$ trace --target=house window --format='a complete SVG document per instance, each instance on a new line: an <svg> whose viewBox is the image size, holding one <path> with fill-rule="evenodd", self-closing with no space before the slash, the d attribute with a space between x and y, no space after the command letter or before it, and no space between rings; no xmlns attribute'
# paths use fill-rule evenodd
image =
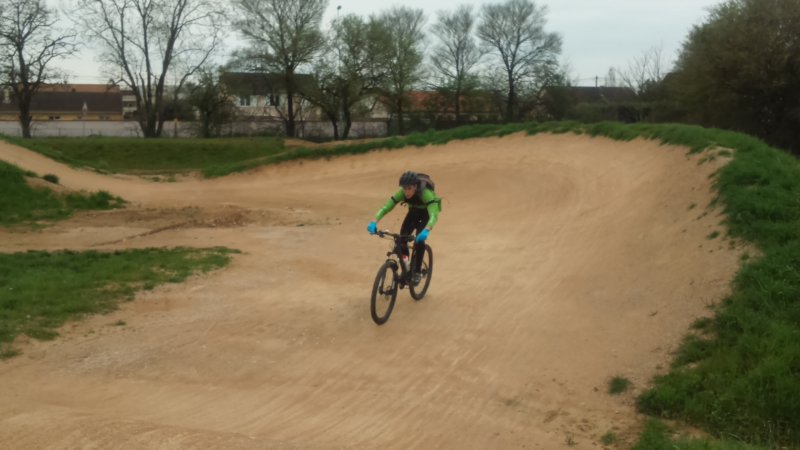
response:
<svg viewBox="0 0 800 450"><path fill-rule="evenodd" d="M239 98L239 106L251 106L251 100L250 96L244 96Z"/></svg>
<svg viewBox="0 0 800 450"><path fill-rule="evenodd" d="M269 97L269 102L270 106L274 106L275 107L280 106L280 95L276 94L270 94Z"/></svg>

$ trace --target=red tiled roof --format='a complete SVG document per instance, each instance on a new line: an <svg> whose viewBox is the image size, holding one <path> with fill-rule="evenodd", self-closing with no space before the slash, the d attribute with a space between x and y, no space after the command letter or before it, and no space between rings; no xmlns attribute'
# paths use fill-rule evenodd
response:
<svg viewBox="0 0 800 450"><path fill-rule="evenodd" d="M413 91L408 93L409 104L408 109L409 112L429 112L433 111L439 113L454 113L455 111L451 102L440 93L435 91ZM480 92L474 92L469 96L464 96L460 99L462 114L477 113L494 113L493 106L487 97L488 93L479 91Z"/></svg>

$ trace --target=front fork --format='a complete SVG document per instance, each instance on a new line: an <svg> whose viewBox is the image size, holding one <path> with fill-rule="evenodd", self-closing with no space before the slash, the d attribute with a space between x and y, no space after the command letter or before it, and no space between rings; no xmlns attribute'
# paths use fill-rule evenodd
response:
<svg viewBox="0 0 800 450"><path fill-rule="evenodd" d="M391 257L386 260L393 264L395 273L396 275L393 279L393 284L392 289L395 288L394 284L396 283L398 288L401 290L405 288L407 284L407 279L410 272L406 270L402 263L397 259ZM391 252L386 255L391 256L395 255L395 252Z"/></svg>

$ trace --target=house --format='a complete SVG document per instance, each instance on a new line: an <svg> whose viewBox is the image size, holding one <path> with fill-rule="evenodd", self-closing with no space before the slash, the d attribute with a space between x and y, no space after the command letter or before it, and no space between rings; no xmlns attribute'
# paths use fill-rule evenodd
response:
<svg viewBox="0 0 800 450"><path fill-rule="evenodd" d="M408 94L407 113L412 116L423 116L438 122L457 122L454 102L444 94L436 91L413 91ZM501 118L492 100L492 93L484 90L476 90L467 95L462 95L460 99L460 122L478 122L495 121Z"/></svg>
<svg viewBox="0 0 800 450"><path fill-rule="evenodd" d="M279 120L286 115L288 99L285 79L282 74L249 72L224 72L221 77L222 82L226 84L235 97L235 101L240 117L255 120ZM293 104L298 120L306 120L315 121L324 119L321 111L303 99L300 92L310 84L315 82L312 75L304 74L295 74L297 92L293 97Z"/></svg>
<svg viewBox="0 0 800 450"><path fill-rule="evenodd" d="M388 121L391 117L391 110L385 98L379 90L374 90L365 95L361 100L354 105L352 109L354 119L368 121Z"/></svg>
<svg viewBox="0 0 800 450"><path fill-rule="evenodd" d="M125 120L134 119L138 110L136 100L135 92L132 90L125 90L121 92L122 98L122 106L123 116Z"/></svg>
<svg viewBox="0 0 800 450"><path fill-rule="evenodd" d="M57 85L43 85L33 97L31 105L31 115L35 121L116 120L123 120L123 97L118 87L101 84L59 84ZM0 102L0 120L11 121L17 121L19 117L18 105L10 89L6 88L2 93L2 98Z"/></svg>
<svg viewBox="0 0 800 450"><path fill-rule="evenodd" d="M282 121L287 115L287 97L285 80L282 74L255 72L226 72L221 75L221 80L227 87L233 98L237 111L237 122L247 125L243 133L263 132L265 130L276 131L276 125L282 129L283 125ZM295 113L296 136L313 139L327 139L334 136L334 130L329 118L322 109L304 97L303 92L308 92L316 88L314 75L296 73L296 87L297 91L293 97ZM389 110L380 92L375 91L366 95L351 108L352 120L349 137L381 137L386 135L388 130Z"/></svg>

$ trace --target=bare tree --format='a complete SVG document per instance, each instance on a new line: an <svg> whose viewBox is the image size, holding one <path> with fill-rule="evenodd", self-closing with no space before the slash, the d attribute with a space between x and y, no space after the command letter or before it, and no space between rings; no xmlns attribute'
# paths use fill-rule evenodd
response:
<svg viewBox="0 0 800 450"><path fill-rule="evenodd" d="M422 46L424 38L423 28L425 19L422 9L413 9L406 7L395 7L379 15L378 19L388 31L391 46L388 57L388 76L385 90L390 104L390 109L398 118L398 130L400 134L404 134L403 118L407 94L420 80L422 76L423 51Z"/></svg>
<svg viewBox="0 0 800 450"><path fill-rule="evenodd" d="M558 70L557 58L560 53L562 41L558 33L547 33L544 29L546 22L546 7L538 7L530 0L507 0L503 3L484 5L480 24L478 28L478 37L490 48L496 51L502 62L507 89L504 116L507 121L515 120L519 113L519 96L521 91L536 91L535 85L540 85L552 77L552 73Z"/></svg>
<svg viewBox="0 0 800 450"><path fill-rule="evenodd" d="M478 63L482 55L473 35L475 20L471 6L463 5L451 12L447 11L438 11L438 22L433 26L432 31L439 41L433 49L431 56L431 63L438 74L442 76L444 82L436 86L439 90L450 94L449 102L454 108L456 121L460 122L461 114L462 97L469 91L477 85L477 76L471 72Z"/></svg>
<svg viewBox="0 0 800 450"><path fill-rule="evenodd" d="M641 55L630 60L626 70L617 69L621 84L634 90L639 94L650 85L661 82L666 75L668 64L664 57L663 50L663 46L655 46L641 52Z"/></svg>
<svg viewBox="0 0 800 450"><path fill-rule="evenodd" d="M327 0L235 0L242 17L237 23L239 29L252 46L241 55L260 68L283 75L285 92L287 97L286 110L277 109L283 120L287 136L295 136L296 132L295 122L298 112L295 107L295 97L299 90L296 76L298 68L311 63L315 55L323 46L323 36L320 30L322 18L327 6Z"/></svg>
<svg viewBox="0 0 800 450"><path fill-rule="evenodd" d="M389 53L392 47L389 34L383 23L374 19L366 20L354 14L336 20L327 37L328 44L315 63L313 72L316 83L309 85L307 90L303 92L304 96L321 109L332 123L334 130L334 139L340 139L339 126L341 122L341 139L347 139L352 125L354 115L365 111L364 102L371 95L375 95L386 78Z"/></svg>
<svg viewBox="0 0 800 450"><path fill-rule="evenodd" d="M0 5L0 48L3 56L2 69L3 84L7 90L11 92L19 110L19 119L23 137L31 138L31 102L42 85L63 80L63 74L51 67L51 63L60 58L73 54L76 48L73 42L75 35L67 31L59 32L55 27L57 20L56 14L48 8L43 0L4 0Z"/></svg>
<svg viewBox="0 0 800 450"><path fill-rule="evenodd" d="M164 96L168 89L166 82L169 76L177 80L172 92L175 97L188 79L207 63L220 44L223 15L218 2L211 0L77 0L73 19L90 33L103 49L102 57L116 82L132 90L136 98L139 123L145 137L160 137L163 129L165 100Z"/></svg>

